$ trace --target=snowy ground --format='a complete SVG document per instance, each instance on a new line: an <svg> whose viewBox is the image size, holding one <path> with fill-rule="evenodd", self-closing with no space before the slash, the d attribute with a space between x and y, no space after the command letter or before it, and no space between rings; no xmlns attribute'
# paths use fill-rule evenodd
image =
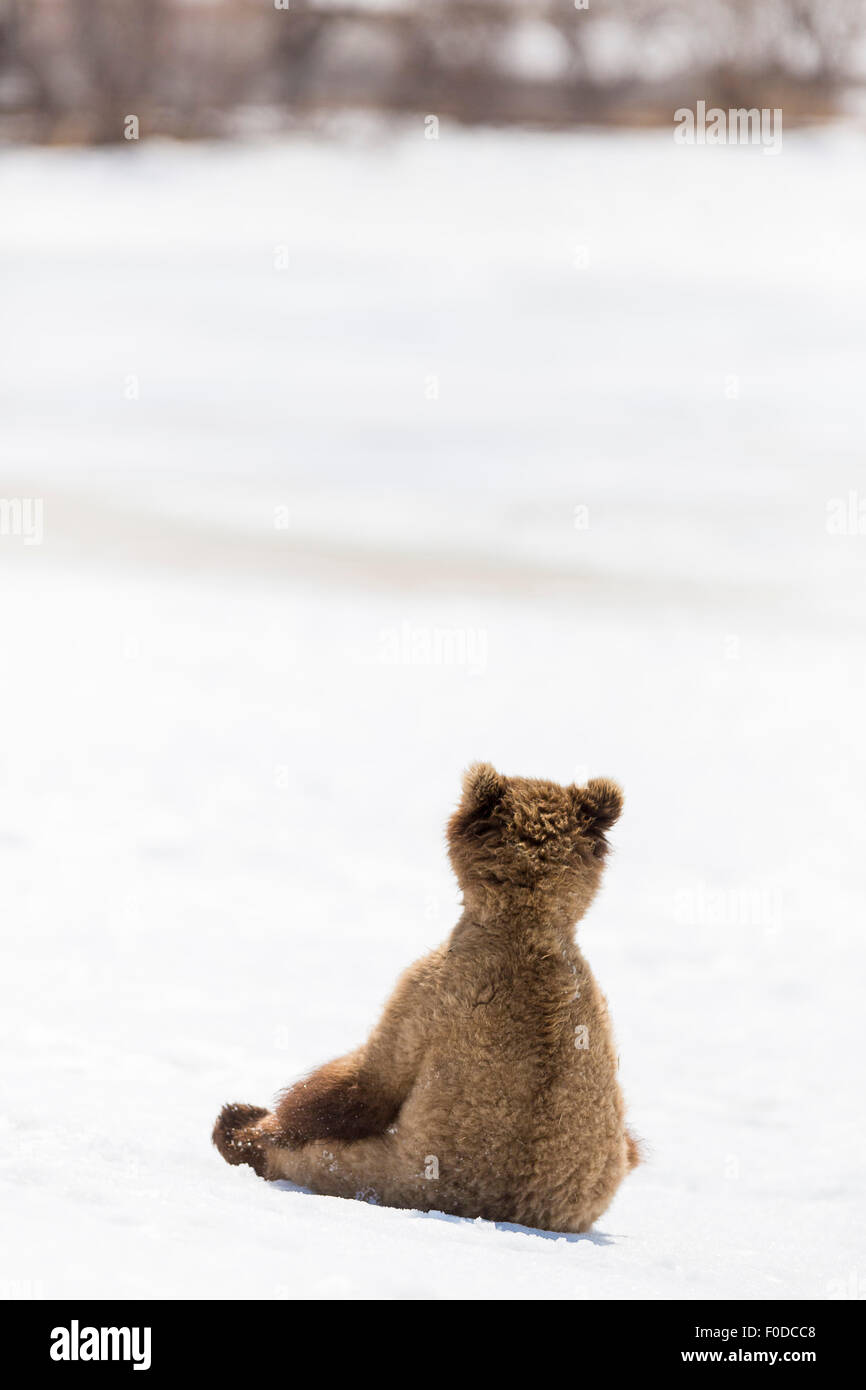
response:
<svg viewBox="0 0 866 1390"><path fill-rule="evenodd" d="M777 158L750 149L676 148L668 135L512 136L443 131L438 143L420 134L239 148L4 153L0 158L2 497L44 499L44 544L0 535L3 645L0 854L7 907L2 928L2 1292L14 1297L866 1297L863 1194L864 648L866 534L836 534L834 499L863 499L865 137L850 128L787 135ZM567 1238L314 1197L225 1166L208 1142L223 1100L267 1101L285 1082L363 1038L400 968L446 935L458 913L441 832L470 759L562 780L611 773L628 794L604 893L581 928L582 944L612 1004L632 1122L650 1152L591 1236Z"/></svg>

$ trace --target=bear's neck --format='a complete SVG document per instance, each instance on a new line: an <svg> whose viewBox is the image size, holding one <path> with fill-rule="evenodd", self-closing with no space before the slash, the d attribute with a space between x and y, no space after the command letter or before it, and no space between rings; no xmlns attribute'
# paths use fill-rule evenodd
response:
<svg viewBox="0 0 866 1390"><path fill-rule="evenodd" d="M513 937L515 933L529 934L537 940L543 939L558 947L574 945L576 924L585 912L572 901L564 901L547 894L512 891L508 893L486 891L481 893L464 891L464 911L454 933L471 924L492 935Z"/></svg>

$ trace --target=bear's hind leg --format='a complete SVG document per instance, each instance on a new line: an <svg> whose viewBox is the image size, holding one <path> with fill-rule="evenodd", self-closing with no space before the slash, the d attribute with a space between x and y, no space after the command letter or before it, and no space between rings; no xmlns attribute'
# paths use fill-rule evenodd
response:
<svg viewBox="0 0 866 1390"><path fill-rule="evenodd" d="M285 1179L324 1195L363 1199L383 1205L426 1209L435 1204L431 1188L437 1185L425 1182L422 1158L417 1163L407 1162L401 1151L396 1134L390 1133L352 1141L329 1138L317 1139L296 1147L286 1147L279 1115L251 1105L231 1104L224 1106L213 1130L213 1141L224 1159L232 1165L247 1164L260 1177L269 1181Z"/></svg>
<svg viewBox="0 0 866 1390"><path fill-rule="evenodd" d="M365 1067L363 1053L359 1051L327 1063L282 1093L274 1109L277 1142L292 1148L319 1138L352 1141L384 1133L398 1113L403 1096L388 1087L388 1078Z"/></svg>
<svg viewBox="0 0 866 1390"><path fill-rule="evenodd" d="M272 1141L268 1132L269 1127L265 1122L273 1119L265 1108L239 1103L225 1104L213 1128L212 1141L226 1162L232 1165L247 1164L262 1178L269 1177L267 1160Z"/></svg>
<svg viewBox="0 0 866 1390"><path fill-rule="evenodd" d="M269 1157L269 1177L287 1179L322 1195L357 1198L381 1205L427 1210L436 1205L434 1190L439 1184L425 1181L423 1156L416 1161L407 1159L396 1134L389 1133L355 1141L325 1140L310 1142L299 1148L273 1148Z"/></svg>

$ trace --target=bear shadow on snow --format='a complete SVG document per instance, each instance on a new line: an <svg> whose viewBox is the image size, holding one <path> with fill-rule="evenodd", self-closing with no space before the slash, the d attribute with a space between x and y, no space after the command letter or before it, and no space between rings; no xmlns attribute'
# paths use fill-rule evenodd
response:
<svg viewBox="0 0 866 1390"><path fill-rule="evenodd" d="M564 1241L570 1244L587 1243L600 1247L614 1245L619 1238L596 1230L577 1233L550 1231L510 1222L497 1221L485 1224L493 1225L496 1230L505 1234L516 1234L536 1237L555 1242ZM427 1210L411 1209L408 1213L412 1219L430 1220L469 1225L474 1225L478 1218L463 1217L431 1209ZM312 1189L303 1187L286 1179L274 1179L271 1185L276 1189L304 1196L316 1196Z"/></svg>

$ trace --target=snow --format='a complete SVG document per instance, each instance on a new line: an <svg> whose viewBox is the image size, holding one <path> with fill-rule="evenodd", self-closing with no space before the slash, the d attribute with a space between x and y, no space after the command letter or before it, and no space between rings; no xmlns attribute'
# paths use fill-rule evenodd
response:
<svg viewBox="0 0 866 1390"><path fill-rule="evenodd" d="M6 333L0 346L2 497L44 499L45 544L0 535L3 643L0 851L6 895L0 1173L4 1293L13 1297L755 1298L864 1296L862 1167L863 1009L864 535L827 530L828 505L862 488L864 134L851 127L785 133L784 151L674 147L670 134L514 135L443 130L429 142L420 123L397 134L226 147L150 145L116 151L4 151L0 171ZM289 1080L362 1040L402 967L445 937L459 912L441 834L467 761L563 780L610 773L627 791L605 887L579 936L612 1007L630 1116L649 1153L590 1236L566 1237L317 1197L225 1166L209 1143L211 1124L224 1100L266 1101Z"/></svg>

